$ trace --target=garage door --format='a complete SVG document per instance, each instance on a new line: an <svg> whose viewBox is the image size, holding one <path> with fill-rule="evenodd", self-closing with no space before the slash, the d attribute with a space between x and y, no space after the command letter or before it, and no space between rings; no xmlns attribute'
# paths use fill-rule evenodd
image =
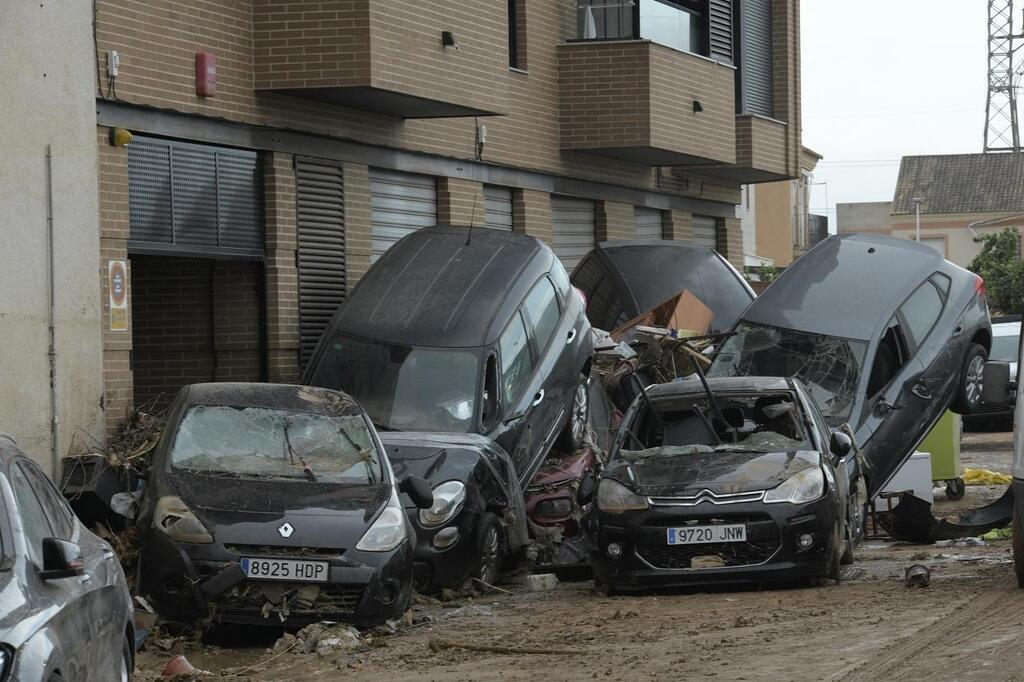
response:
<svg viewBox="0 0 1024 682"><path fill-rule="evenodd" d="M660 210L643 207L635 207L636 225L636 235L637 239L663 239L663 214Z"/></svg>
<svg viewBox="0 0 1024 682"><path fill-rule="evenodd" d="M551 196L553 231L553 250L561 260L566 269L570 272L588 252L596 246L595 223L595 205L593 201L557 196Z"/></svg>
<svg viewBox="0 0 1024 682"><path fill-rule="evenodd" d="M372 249L371 262L375 261L396 242L405 236L421 228L435 225L437 221L437 202L436 179L430 176L378 169L370 169L372 213Z"/></svg>
<svg viewBox="0 0 1024 682"><path fill-rule="evenodd" d="M261 179L255 152L139 136L135 136L128 149L129 218L130 224L129 250L135 253L165 253L178 255L260 257L264 253Z"/></svg>
<svg viewBox="0 0 1024 682"><path fill-rule="evenodd" d="M346 290L343 177L340 166L312 160L296 159L296 202L298 233L299 306L300 320L300 366L304 368L322 333L340 304L344 301Z"/></svg>
<svg viewBox="0 0 1024 682"><path fill-rule="evenodd" d="M716 218L703 216L693 216L693 243L718 250L718 221Z"/></svg>
<svg viewBox="0 0 1024 682"><path fill-rule="evenodd" d="M511 231L513 227L513 195L512 188L489 185L485 185L483 189L486 211L486 218L485 223L486 227Z"/></svg>

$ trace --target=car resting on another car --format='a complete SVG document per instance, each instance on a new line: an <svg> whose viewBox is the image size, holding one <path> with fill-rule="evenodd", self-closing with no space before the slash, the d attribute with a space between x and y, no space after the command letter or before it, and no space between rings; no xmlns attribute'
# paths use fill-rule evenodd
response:
<svg viewBox="0 0 1024 682"><path fill-rule="evenodd" d="M591 538L591 559L597 585L612 590L634 590L699 583L789 580L826 577L839 580L841 563L852 561L854 547L864 532L862 511L867 500L858 454L847 434L830 430L800 380L752 377L709 380L709 392L696 377L652 387L635 401L626 415L597 488L596 504L585 521Z"/></svg>
<svg viewBox="0 0 1024 682"><path fill-rule="evenodd" d="M411 476L398 483L375 430L358 404L344 393L311 387L224 383L190 385L181 390L171 407L161 439L153 451L148 480L141 499L137 523L141 535L138 586L163 618L173 621L300 625L325 619L372 625L404 614L412 594L412 546L416 538L401 504L400 493L405 491L422 508L434 503L426 482Z"/></svg>

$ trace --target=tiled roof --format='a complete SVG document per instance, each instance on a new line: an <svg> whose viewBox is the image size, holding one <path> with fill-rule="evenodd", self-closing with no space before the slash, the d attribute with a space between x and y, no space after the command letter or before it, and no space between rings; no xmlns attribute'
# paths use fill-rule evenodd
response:
<svg viewBox="0 0 1024 682"><path fill-rule="evenodd" d="M1024 153L990 153L982 154L919 156L903 156L893 202L893 214L913 214L915 209L913 198L921 197L921 214L938 214L1024 211Z"/></svg>

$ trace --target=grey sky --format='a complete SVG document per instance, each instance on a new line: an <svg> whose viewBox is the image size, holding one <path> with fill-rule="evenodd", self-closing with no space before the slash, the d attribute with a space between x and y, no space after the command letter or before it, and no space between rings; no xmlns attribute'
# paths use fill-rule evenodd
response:
<svg viewBox="0 0 1024 682"><path fill-rule="evenodd" d="M918 154L971 153L982 152L987 70L987 0L802 0L803 143L825 157L815 172L815 183L828 182L814 187L811 204L814 213L825 213L827 190L830 230L835 232L835 203L892 200L900 156ZM1020 30L1019 6L1014 29Z"/></svg>

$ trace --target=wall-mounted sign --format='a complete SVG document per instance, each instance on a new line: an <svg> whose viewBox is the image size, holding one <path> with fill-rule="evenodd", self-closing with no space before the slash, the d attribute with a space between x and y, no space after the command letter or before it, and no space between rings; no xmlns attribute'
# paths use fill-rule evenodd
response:
<svg viewBox="0 0 1024 682"><path fill-rule="evenodd" d="M109 320L109 327L111 331L128 331L128 289L127 262L123 260L109 260L108 266Z"/></svg>

